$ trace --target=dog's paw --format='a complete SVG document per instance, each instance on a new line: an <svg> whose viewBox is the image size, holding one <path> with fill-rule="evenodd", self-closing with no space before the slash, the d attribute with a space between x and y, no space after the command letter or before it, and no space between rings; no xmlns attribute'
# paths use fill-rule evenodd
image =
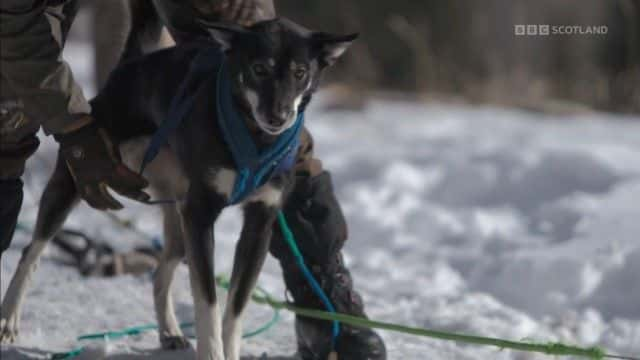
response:
<svg viewBox="0 0 640 360"><path fill-rule="evenodd" d="M182 350L190 348L191 346L189 339L183 336L165 336L160 339L162 349L167 350Z"/></svg>
<svg viewBox="0 0 640 360"><path fill-rule="evenodd" d="M6 345L14 343L16 341L18 334L17 323L11 319L2 318L0 321L0 344Z"/></svg>

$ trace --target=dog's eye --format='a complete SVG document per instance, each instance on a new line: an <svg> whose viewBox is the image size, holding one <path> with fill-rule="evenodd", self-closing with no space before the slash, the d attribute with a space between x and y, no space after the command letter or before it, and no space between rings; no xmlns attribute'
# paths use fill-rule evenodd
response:
<svg viewBox="0 0 640 360"><path fill-rule="evenodd" d="M252 66L252 70L257 77L264 77L269 74L267 73L269 72L267 68L264 64L258 63L257 63Z"/></svg>
<svg viewBox="0 0 640 360"><path fill-rule="evenodd" d="M307 70L303 68L297 68L294 73L294 77L299 80L303 79L306 75L307 74Z"/></svg>

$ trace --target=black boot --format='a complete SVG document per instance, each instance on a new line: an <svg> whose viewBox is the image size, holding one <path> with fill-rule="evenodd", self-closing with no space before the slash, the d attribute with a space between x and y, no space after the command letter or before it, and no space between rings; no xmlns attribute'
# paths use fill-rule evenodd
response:
<svg viewBox="0 0 640 360"><path fill-rule="evenodd" d="M18 216L21 208L23 197L23 182L19 179L12 180L0 180L0 255L9 248L17 223Z"/></svg>
<svg viewBox="0 0 640 360"><path fill-rule="evenodd" d="M287 199L284 208L286 218L308 266L338 312L356 316L366 317L362 300L359 294L354 290L352 278L345 266L340 251L347 237L346 223L334 194L329 173L324 172L315 177L298 177L294 191ZM386 350L382 338L372 330L365 328L358 328L341 324L341 330L334 350L331 345L332 326L331 322L296 316L296 331L299 355L305 360L325 360L332 350L337 352L339 360L386 360ZM276 226L270 252L281 261L286 286L296 306L324 310L325 308L302 274L282 237L280 230Z"/></svg>

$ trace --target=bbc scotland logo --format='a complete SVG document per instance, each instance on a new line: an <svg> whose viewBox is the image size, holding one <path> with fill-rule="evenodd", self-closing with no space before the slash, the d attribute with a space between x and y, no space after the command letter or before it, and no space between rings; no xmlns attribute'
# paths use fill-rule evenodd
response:
<svg viewBox="0 0 640 360"><path fill-rule="evenodd" d="M597 36L607 35L608 31L608 26L604 25L591 26L573 25L559 25L537 24L516 24L514 27L514 32L515 36L548 36L557 35L555 36L570 35Z"/></svg>

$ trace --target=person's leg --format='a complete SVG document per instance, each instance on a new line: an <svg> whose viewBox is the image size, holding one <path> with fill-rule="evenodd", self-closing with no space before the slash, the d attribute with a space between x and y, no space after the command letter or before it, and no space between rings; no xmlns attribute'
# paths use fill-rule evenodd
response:
<svg viewBox="0 0 640 360"><path fill-rule="evenodd" d="M124 62L164 47L173 45L173 41L167 41L163 37L163 26L151 1L145 0L111 0L109 1L96 1L91 3L91 7L93 19L92 25L93 39L95 46L95 65L97 89L102 89L114 69Z"/></svg>
<svg viewBox="0 0 640 360"><path fill-rule="evenodd" d="M354 289L354 284L350 273L343 261L341 250L347 238L347 226L339 204L334 193L330 174L322 169L320 162L312 156L312 138L305 132L303 138L302 159L297 168L297 177L295 188L285 201L283 211L307 264L336 308L338 312L358 316L366 316L362 299ZM286 286L296 306L325 310L324 306L308 284L297 265L286 243L278 226L275 225L270 252L280 261ZM377 360L386 359L386 351L384 343L380 336L369 329L359 328L343 325L336 345L339 359L368 359ZM326 359L331 349L331 323L298 316L296 320L296 331L299 353L304 360L313 359Z"/></svg>
<svg viewBox="0 0 640 360"><path fill-rule="evenodd" d="M257 22L275 18L276 14L273 0L193 0L189 1L175 0L152 0L162 21L167 27L172 36L177 43L193 40L199 37L209 37L207 32L196 20L219 21L224 21L248 26Z"/></svg>
<svg viewBox="0 0 640 360"><path fill-rule="evenodd" d="M26 161L35 151L40 143L35 135L39 127L25 116L22 103L6 93L4 87L0 99L0 256L11 244L23 198L23 185L21 178L24 171Z"/></svg>

